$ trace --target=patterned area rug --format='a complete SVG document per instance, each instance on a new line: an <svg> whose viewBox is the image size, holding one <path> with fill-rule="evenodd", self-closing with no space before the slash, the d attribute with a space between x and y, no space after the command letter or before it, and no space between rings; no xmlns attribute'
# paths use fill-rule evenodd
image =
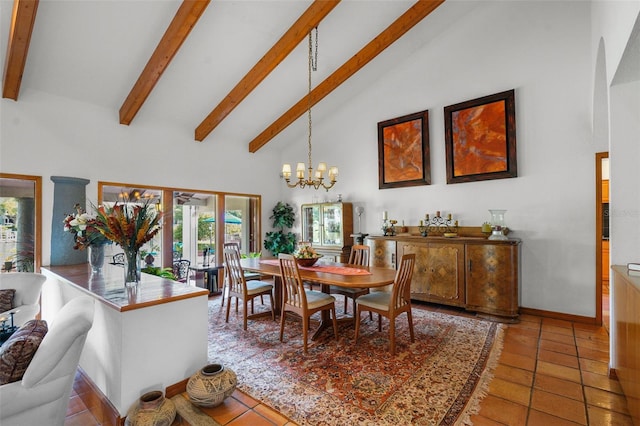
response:
<svg viewBox="0 0 640 426"><path fill-rule="evenodd" d="M270 316L249 320L247 332L242 329L242 312L236 313L233 305L229 323L225 323L224 313L218 297L209 301L209 361L224 364L237 372L239 389L285 415L300 425L445 425L470 424L469 416L477 412L480 400L484 397L502 347L502 325L493 322L429 311L419 307L412 308L416 342L410 343L407 321L404 314L398 318L396 326L397 355L393 357L389 354L388 323L384 318L382 332L377 332L377 317L372 321L364 314L358 344L354 343L354 324L344 323L339 326L339 340L335 340L332 329L324 330L316 341L309 341L308 354L304 354L300 321L293 315L287 314L283 344L279 340L279 317L273 322ZM336 305L339 319L343 314L341 297ZM256 303L256 311L267 308L268 299L264 307ZM312 323L311 335L317 323Z"/></svg>

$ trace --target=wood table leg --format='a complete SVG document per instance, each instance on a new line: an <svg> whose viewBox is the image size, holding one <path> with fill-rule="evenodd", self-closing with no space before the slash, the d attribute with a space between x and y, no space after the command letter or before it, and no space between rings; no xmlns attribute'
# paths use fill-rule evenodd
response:
<svg viewBox="0 0 640 426"><path fill-rule="evenodd" d="M320 324L317 329L312 336L310 340L316 340L323 331L328 328L333 333L333 323L330 314L330 310L324 310L320 312L321 314L321 319ZM337 319L338 325L345 323L355 324L355 317L343 317ZM323 293L330 294L330 286L322 283L321 287Z"/></svg>

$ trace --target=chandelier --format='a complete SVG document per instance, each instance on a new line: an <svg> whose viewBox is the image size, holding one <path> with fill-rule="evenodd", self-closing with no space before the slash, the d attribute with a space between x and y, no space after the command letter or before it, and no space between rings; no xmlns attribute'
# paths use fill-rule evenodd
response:
<svg viewBox="0 0 640 426"><path fill-rule="evenodd" d="M327 166L325 162L320 162L315 172L312 166L312 143L311 145L312 135L311 100L311 72L317 70L317 41L318 35L316 26L315 31L315 40L316 44L315 49L315 63L313 60L312 33L310 32L308 38L308 99L308 165L306 168L307 174L305 179L305 163L299 162L296 168L296 179L298 180L291 184L291 178L292 172L290 164L283 164L282 169L282 175L285 180L288 187L293 188L299 186L300 188L311 187L317 190L321 187L328 190L334 186L337 180L338 172L338 168L332 165L328 170L328 176L329 182L325 183L324 173L327 172Z"/></svg>

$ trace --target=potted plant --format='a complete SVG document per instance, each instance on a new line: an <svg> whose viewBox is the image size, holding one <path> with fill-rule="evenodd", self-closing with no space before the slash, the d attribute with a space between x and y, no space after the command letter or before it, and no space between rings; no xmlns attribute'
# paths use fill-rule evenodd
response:
<svg viewBox="0 0 640 426"><path fill-rule="evenodd" d="M279 230L274 232L267 232L264 243L265 249L269 250L275 257L280 253L290 254L295 250L296 235L290 231L285 233L285 229L292 228L295 218L295 214L293 209L288 203L278 202L272 211L273 215L269 218L273 220L273 228L279 228Z"/></svg>

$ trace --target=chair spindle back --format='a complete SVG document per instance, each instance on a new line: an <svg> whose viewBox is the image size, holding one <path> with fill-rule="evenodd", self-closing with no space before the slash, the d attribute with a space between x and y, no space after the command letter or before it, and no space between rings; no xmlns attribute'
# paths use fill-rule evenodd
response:
<svg viewBox="0 0 640 426"><path fill-rule="evenodd" d="M300 308L307 305L306 296L302 280L300 276L297 262L294 256L280 253L279 256L279 261L282 279L283 295L283 304L289 304Z"/></svg>
<svg viewBox="0 0 640 426"><path fill-rule="evenodd" d="M390 310L397 310L410 303L410 286L415 264L415 253L403 254L400 265L397 271L393 287Z"/></svg>
<svg viewBox="0 0 640 426"><path fill-rule="evenodd" d="M369 266L370 251L370 247L366 245L354 245L351 249L349 261L348 263L351 264L363 266Z"/></svg>
<svg viewBox="0 0 640 426"><path fill-rule="evenodd" d="M244 274L240 262L240 254L236 247L225 247L224 250L225 270L225 274L232 292L244 294L245 285L244 280Z"/></svg>

